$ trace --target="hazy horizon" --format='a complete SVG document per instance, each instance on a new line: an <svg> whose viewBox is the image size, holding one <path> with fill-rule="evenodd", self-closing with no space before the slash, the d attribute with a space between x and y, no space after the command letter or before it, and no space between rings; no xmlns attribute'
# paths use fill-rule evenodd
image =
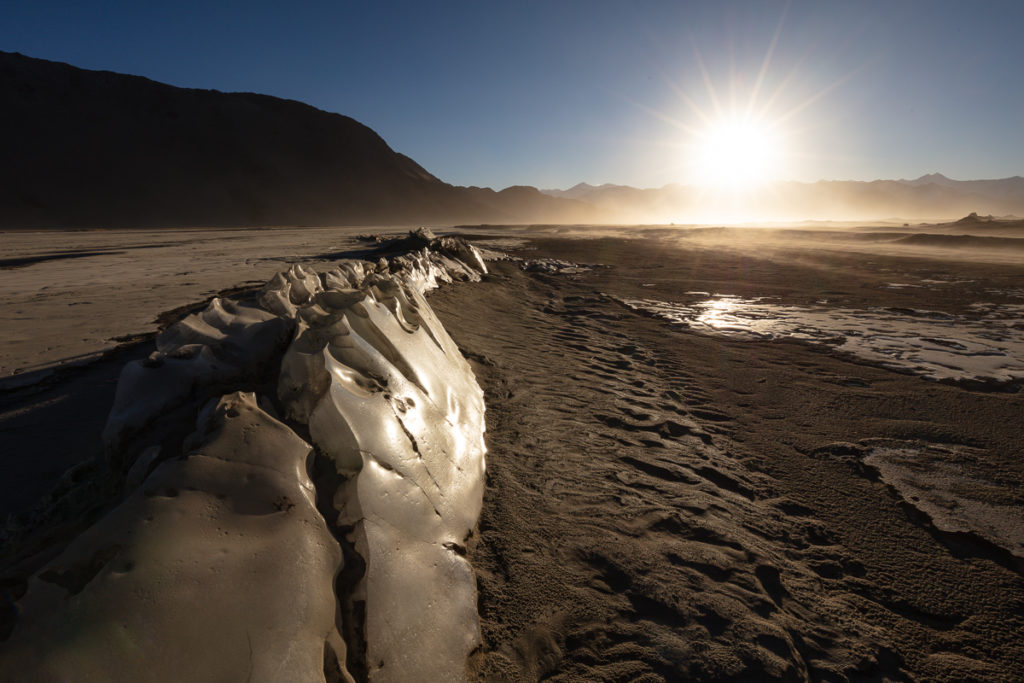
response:
<svg viewBox="0 0 1024 683"><path fill-rule="evenodd" d="M910 182L922 180L931 176L941 176L947 180L958 182L987 181L1004 180L1024 177L1020 174L1003 177L967 178L954 178L940 171L933 171L911 178L874 178L866 179L844 178L820 178L812 180L783 180L773 181L768 185L790 183L805 184L828 183L867 183L883 181ZM658 186L642 187L612 182L590 183L583 180L570 186L560 187L541 187L532 185L543 191L565 191L581 185L597 188L608 187L628 187L638 189L662 189L672 186L688 186L682 182L671 182Z"/></svg>

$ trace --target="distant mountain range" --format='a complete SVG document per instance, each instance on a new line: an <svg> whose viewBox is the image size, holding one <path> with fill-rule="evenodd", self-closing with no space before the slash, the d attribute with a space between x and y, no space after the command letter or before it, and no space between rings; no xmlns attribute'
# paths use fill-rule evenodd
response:
<svg viewBox="0 0 1024 683"><path fill-rule="evenodd" d="M744 219L775 220L811 219L864 220L891 218L947 219L972 212L1024 215L1024 178L1019 176L990 180L953 180L937 172L911 180L781 182L741 195L731 195L675 184L653 189L644 189L608 184L597 186L581 183L567 190L542 190L553 197L580 201L599 209L608 218L618 221L628 218L630 222L703 222L703 215L735 215Z"/></svg>
<svg viewBox="0 0 1024 683"><path fill-rule="evenodd" d="M731 213L761 220L817 219L950 218L970 213L1024 215L1024 179L956 181L935 173L913 180L780 183L744 198L715 196L694 187L671 185L656 189L580 184L566 190L540 190L525 185L496 190L447 184L409 158L391 149L373 130L350 118L294 101L263 95L180 88L133 76L85 69L0 51L0 228L386 224L707 222Z"/></svg>

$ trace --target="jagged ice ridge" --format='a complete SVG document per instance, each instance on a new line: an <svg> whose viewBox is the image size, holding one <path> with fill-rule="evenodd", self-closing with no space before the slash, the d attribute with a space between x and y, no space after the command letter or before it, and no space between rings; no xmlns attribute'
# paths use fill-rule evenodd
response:
<svg viewBox="0 0 1024 683"><path fill-rule="evenodd" d="M477 280L487 270L478 250L459 239L435 237L422 229L405 241L418 249L375 262L344 260L320 275L297 264L268 281L253 303L214 299L207 307L162 331L150 358L125 366L103 436L111 468L125 473L125 499L32 577L0 670L0 678L102 680L216 680L243 676L254 681L324 680L329 668L348 681L347 650L363 651L365 673L373 681L464 680L467 655L479 642L475 579L463 546L475 527L482 503L485 460L483 394L469 366L423 296L442 282ZM350 602L365 602L365 622L343 630L338 623L351 618L334 583L342 567L341 534L366 564L361 577L344 589ZM329 504L337 517L325 520L317 508L316 491L307 471L313 448L334 467L341 482ZM272 401L244 389L264 381L279 366L271 383L286 419L279 419ZM187 423L195 426L178 452L163 453L164 436ZM363 643L343 643L342 631L362 634ZM312 446L287 425L305 426Z"/></svg>

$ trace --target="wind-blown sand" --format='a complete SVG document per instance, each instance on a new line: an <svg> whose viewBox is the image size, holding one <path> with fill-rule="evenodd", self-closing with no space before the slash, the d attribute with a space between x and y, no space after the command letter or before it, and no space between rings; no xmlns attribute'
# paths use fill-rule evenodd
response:
<svg viewBox="0 0 1024 683"><path fill-rule="evenodd" d="M771 298L780 305L858 310L880 307L980 317L978 303L996 307L1024 303L1021 264L894 256L842 248L692 243L652 230L650 240L566 238L555 229L508 230L498 247L525 259L553 258L597 268L493 262L483 282L441 288L429 303L473 367L487 406L487 484L480 521L465 553L477 576L481 647L469 658L469 677L484 680L763 680L767 679L1018 680L1024 673L1024 565L1018 532L1024 525L1024 466L1020 459L1022 400L1018 383L977 380L946 385L887 369L827 345L788 340L750 340L679 328L621 304L623 298L688 303L697 293ZM111 357L38 385L5 392L5 460L31 456L39 432L90 403L111 405L112 391L96 384L119 360ZM57 540L75 534L76 524L60 516L61 508L99 515L75 496L102 494L83 472L64 481L56 518L41 522ZM17 599L29 551L45 546L30 534L4 549L4 586ZM66 460L89 450L72 438L103 426L84 419L69 426Z"/></svg>

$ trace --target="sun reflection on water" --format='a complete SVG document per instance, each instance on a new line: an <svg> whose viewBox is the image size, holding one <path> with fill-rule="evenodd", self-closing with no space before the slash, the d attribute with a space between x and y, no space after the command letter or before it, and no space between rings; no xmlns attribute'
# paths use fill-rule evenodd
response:
<svg viewBox="0 0 1024 683"><path fill-rule="evenodd" d="M831 346L890 368L908 371L933 379L990 379L1003 382L1024 380L1024 307L977 308L982 318L955 316L937 312L906 309L836 309L825 306L807 307L783 305L764 298L746 298L728 295L716 295L689 304L673 303L647 299L620 299L628 307L694 330L754 340L791 339Z"/></svg>

